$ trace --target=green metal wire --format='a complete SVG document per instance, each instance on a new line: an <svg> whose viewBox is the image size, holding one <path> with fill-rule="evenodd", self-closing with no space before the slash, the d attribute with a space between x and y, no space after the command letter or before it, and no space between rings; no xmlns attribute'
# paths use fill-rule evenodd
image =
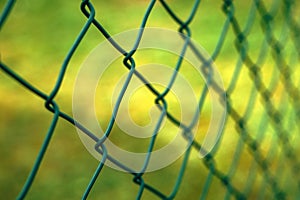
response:
<svg viewBox="0 0 300 200"><path fill-rule="evenodd" d="M5 6L0 16L0 30L1 30L3 25L9 14L12 9L15 2L15 0L9 0L5 5Z"/></svg>
<svg viewBox="0 0 300 200"><path fill-rule="evenodd" d="M300 86L291 77L295 66L299 67L300 53L300 22L294 17L296 1L290 0L268 2L261 0L252 0L246 17L246 23L239 22L239 3L232 0L223 0L223 4L219 4L219 10L225 14L223 25L218 38L215 39L215 46L210 58L205 58L191 39L195 33L193 23L195 19L201 19L202 13L198 12L201 5L201 0L195 0L187 18L183 19L174 9L171 2L163 0L150 0L139 26L139 30L131 49L125 49L111 37L108 30L95 18L96 9L90 0L82 0L80 7L82 14L87 18L85 23L69 50L63 62L57 75L55 84L49 94L42 91L18 74L5 64L5 60L0 60L0 70L44 101L46 109L54 115L31 171L17 199L25 199L37 175L59 119L63 119L75 126L95 142L94 148L102 157L81 198L87 199L92 191L97 181L101 181L101 174L106 162L111 162L133 176L133 181L138 187L136 194L136 199L142 199L146 190L160 199L176 199L182 185L186 183L184 177L188 168L193 151L204 151L206 156L198 164L204 166L206 171L195 174L194 179L202 179L203 187L198 188L200 199L215 199L215 193L221 188L214 188L216 180L225 191L223 195L224 199L251 199L255 198L262 199L266 198L283 199L297 198L299 194L290 193L289 186L284 185L284 176L280 172L281 168L285 168L291 172L300 192L300 166L297 149L293 146L291 141L300 130ZM102 137L99 137L69 115L63 112L55 100L67 74L67 68L77 49L92 26L96 28L103 36L123 57L123 67L129 70L128 74L115 104L108 124ZM152 136L148 144L147 153L143 165L139 171L134 170L124 164L110 154L106 147L105 142L111 135L121 102L134 75L142 82L153 95L153 103L160 109L160 114L156 121L156 125L152 132ZM174 67L174 72L170 78L166 88L160 92L136 67L136 61L133 57L138 50L143 38L144 32L155 6L161 6L177 26L177 30L183 41L183 45L178 47L180 54ZM181 130L181 136L186 140L187 148L183 155L172 190L168 193L155 185L150 184L145 176L153 150L157 142L160 129L165 119ZM169 109L169 103L166 98L177 79L178 73L184 68L183 63L187 51L191 51L203 65L199 67L205 76L208 85L203 86L199 92L198 107L190 123L185 124L175 117ZM193 137L192 131L202 114L205 103L208 99L209 93L208 86L212 87L218 94L221 102L226 96L225 106L227 110L225 129L219 128L223 134L211 152L202 148L202 144ZM236 63L225 92L217 84L211 69L211 63L218 60L224 49L224 45L231 38L230 33L234 37L229 43L238 56L232 63ZM239 92L238 88L241 75L244 71L248 72L251 90L245 100L246 109L242 112L235 103L233 97ZM226 170L222 168L223 159L217 156L225 150L223 146L225 142L233 134L238 138L236 144L231 148L233 153L230 158L225 158L226 162L230 162L230 167ZM258 50L258 55L255 59L251 53L251 43L249 38L256 28L254 24L259 21L263 40ZM243 159L245 148L251 158L249 172L244 172L246 178L242 183L238 182L236 176L241 171L239 167ZM0 16L0 29L5 28L4 24L13 8L15 1L8 0L5 5ZM271 59L275 63L270 72L272 78L267 84L264 80L264 65ZM294 58L289 62L283 53L289 40L293 41ZM275 33L274 23L281 12L284 23L281 28L279 38ZM273 99L281 84L285 89L278 98L280 107ZM261 116L256 116L255 107L259 100L263 108ZM264 151L263 140L269 140L269 149ZM260 173L263 180L257 184L256 179ZM268 135L268 130L272 128L272 136ZM273 164L277 158L281 161ZM257 120L253 126L253 118Z"/></svg>

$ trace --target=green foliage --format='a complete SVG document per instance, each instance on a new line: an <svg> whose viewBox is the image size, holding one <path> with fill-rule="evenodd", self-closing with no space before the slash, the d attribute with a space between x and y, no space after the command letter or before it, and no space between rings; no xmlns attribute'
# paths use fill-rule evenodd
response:
<svg viewBox="0 0 300 200"><path fill-rule="evenodd" d="M43 91L50 92L54 85L64 58L86 20L80 10L80 1L40 0L28 0L26 1L17 1L0 34L0 59L19 74ZM43 108L44 102L26 90L1 71L0 76L0 152L1 161L0 168L0 193L7 199L14 199L21 189L31 168L53 116ZM86 150L82 144L74 127L64 121L60 120L51 143L36 179L28 195L28 199L77 199L81 197L98 163ZM235 92L230 95L231 106L241 113L247 112L249 95L254 88L253 79L243 62L239 67L240 52L235 49L236 34L230 29L226 36L223 47L216 63L224 82L225 88L229 90L234 80L234 71L240 67L239 79L234 84ZM96 17L112 35L130 29L138 28L148 3L140 0L129 1L114 0L93 2L96 9ZM279 154L271 162L270 169L273 174L279 173L277 166L282 165L283 181L277 181L292 196L296 196L295 180L284 180L292 176L290 167L280 163L282 148L271 147L280 139L269 140L277 131L268 126L260 125L261 117L269 119L264 106L262 97L253 104L253 110L248 122L250 135L254 138L260 138L262 156L267 157L270 149ZM230 171L237 146L241 143L240 150L242 156L239 162L237 172L232 179L233 184L239 187L248 177L253 157L241 142L241 131L234 120L229 117L224 131L221 149L215 156L216 164L224 174ZM197 14L191 26L193 39L201 44L212 56L227 17L222 11L222 1L214 2L206 0L202 2ZM94 47L105 39L95 28L90 28L71 61L61 89L56 99L62 110L71 115L73 85L79 68L84 59ZM105 167L92 190L90 199L110 199L115 196L124 199L134 199L139 187L133 183L131 175ZM204 186L209 171L197 156L197 152L193 152L177 197L179 199L195 199L199 197ZM176 180L182 159L181 158L170 166L160 171L149 173L144 176L145 180L167 194L171 192ZM290 131L290 137L298 130L291 124L298 119L293 119L294 113L292 103L286 100L285 85L281 83L275 87L271 99L276 108L286 116L282 126ZM248 53L254 60L258 59L259 51L265 38L265 33L261 28L260 18L256 12L254 23L248 38ZM161 27L177 30L178 26L170 17L161 6L157 4L151 14L148 26ZM297 68L290 78L295 83L299 83L299 59L292 40L287 40L283 53L285 58ZM251 6L251 1L235 1L235 14L243 29L247 21ZM276 61L268 51L267 61L260 66L263 82L267 85L271 84ZM194 1L169 0L170 6L182 18L188 17ZM212 180L209 196L212 200L222 198L228 191L215 176ZM272 25L275 36L281 40L281 31L285 24L282 14L277 14ZM266 178L263 173L257 173L251 198L256 198ZM110 113L99 113L104 124L108 122ZM299 152L297 135L290 144ZM142 144L133 140L127 144L141 149ZM142 195L146 199L154 199L153 194L146 192ZM266 128L267 132L264 137L258 134L261 128ZM266 190L266 198L273 197L272 191ZM112 86L107 85L105 93L110 93ZM111 74L118 74L118 69L113 67ZM138 59L147 62L147 58L137 55ZM193 72L186 72L186 77L193 77ZM143 107L135 109L136 114L143 111ZM0 5L2 10L5 0L0 0ZM209 116L204 116L203 121L207 123ZM119 138L112 136L117 144ZM148 118L144 119L139 123L143 124ZM299 4L295 4L295 9L299 8ZM207 105L203 112L208 112ZM144 101L149 103L152 99ZM274 77L279 77L278 72ZM200 134L198 140L202 139Z"/></svg>

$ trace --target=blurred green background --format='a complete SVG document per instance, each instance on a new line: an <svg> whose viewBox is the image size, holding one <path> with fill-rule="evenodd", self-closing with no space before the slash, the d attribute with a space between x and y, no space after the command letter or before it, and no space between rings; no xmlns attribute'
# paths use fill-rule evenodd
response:
<svg viewBox="0 0 300 200"><path fill-rule="evenodd" d="M38 0L17 1L0 34L1 61L38 88L47 93L51 91L56 81L63 60L86 20L80 10L80 1ZM21 189L34 162L53 115L44 108L44 102L26 90L1 71L0 79L0 195L6 199L14 199ZM88 152L82 144L74 127L63 120L59 120L55 133L37 176L28 195L28 199L80 199L98 163ZM96 11L96 17L112 35L134 28L138 28L148 4L145 0L124 1L118 0L92 2ZM203 0L195 18L191 25L192 38L204 47L211 56L214 50L226 19L225 15L222 11L222 1L215 1ZM104 167L90 195L90 199L135 199L139 187L131 181L134 176ZM70 62L62 87L55 100L63 111L72 115L72 98L73 86L79 67L91 50L105 39L95 28L91 27ZM186 172L176 199L198 199L204 186L208 171L194 151L191 156ZM220 55L215 62L223 78L225 88L228 88L239 56L234 47L235 34L230 29L227 35ZM230 169L235 149L240 140L234 123L229 117L224 133L222 144L216 156L217 165L225 174ZM167 194L171 192L176 180L182 158L168 167L156 172L149 173L144 175L146 181ZM231 97L232 105L243 114L247 105L245 101L249 96L252 86L252 81L247 70L243 65L239 80ZM149 19L148 26L160 27L177 30L178 26L168 15L158 1ZM239 163L237 171L232 181L238 187L245 184L253 158L245 147L241 151L242 157ZM264 34L260 27L260 21L256 19L248 38L249 44L249 54L256 59L261 44L264 38ZM173 10L183 19L187 17L193 5L193 1L169 0L168 2ZM241 26L245 25L252 1L235 1L236 10L235 14ZM291 177L289 166L282 167L283 178L279 180L279 184L294 195L296 191L293 180L286 181L286 177ZM226 188L214 177L209 194L210 199L217 199L224 196ZM267 84L271 77L270 71L274 66L274 62L268 54L266 65L261 66L264 80ZM266 155L270 148L276 155L274 160L281 158L281 148L271 149L271 141L262 140L262 154ZM273 100L278 109L292 109L291 105L283 106L279 100L284 86L280 85ZM282 15L278 14L273 27L274 35L280 35L283 22ZM258 124L261 117L252 117L249 126L254 135L259 131ZM260 185L262 177L258 172L251 196L255 198ZM291 40L287 41L285 52L290 57L295 56L295 50ZM258 100L253 107L254 116L261 116L264 112L261 104ZM299 81L299 68L291 77L294 82ZM154 195L146 191L143 195L144 199L154 199ZM292 145L297 148L298 136L292 139ZM269 127L266 136L271 137L275 132ZM266 190L266 198L272 197L272 191ZM4 8L5 0L0 0L0 9ZM275 169L277 165L275 161L271 166ZM101 120L107 122L109 114L106 113L107 118ZM288 122L283 125L289 129Z"/></svg>

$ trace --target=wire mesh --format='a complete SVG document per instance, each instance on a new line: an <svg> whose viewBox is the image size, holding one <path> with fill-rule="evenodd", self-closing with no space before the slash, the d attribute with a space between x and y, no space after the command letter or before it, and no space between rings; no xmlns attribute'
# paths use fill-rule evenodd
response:
<svg viewBox="0 0 300 200"><path fill-rule="evenodd" d="M108 28L95 18L97 9L91 1L83 0L80 6L82 14L86 17L86 21L66 56L57 75L55 84L51 91L46 93L17 73L10 66L5 64L5 59L1 58L0 67L2 72L44 101L45 109L54 114L36 159L25 183L16 199L23 199L28 195L39 170L44 170L41 166L56 127L61 118L80 129L97 143L95 147L102 157L85 190L82 190L82 199L88 198L91 192L101 198L102 193L92 189L102 180L100 174L104 173L105 163L109 161L130 173L134 184L138 185L138 190L124 192L135 193L136 199L142 199L147 191L152 194L158 199L165 199L184 198L178 194L191 180L185 179L189 165L193 165L192 152L199 152L202 144L190 135L194 123L184 124L169 111L166 97L169 93L177 74L182 68L181 61L184 57L179 57L175 67L175 71L170 80L169 87L162 92L148 82L146 78L136 69L136 61L134 57L148 23L155 7L163 8L173 22L177 23L178 32L183 34L184 45L180 47L184 53L189 48L201 60L201 54L190 40L199 27L192 26L195 18L201 20L201 6L205 2L194 1L187 18L182 18L173 8L173 2L164 0L157 1L153 0L142 4L146 9L139 27L140 29L132 48L128 52L116 41L112 39ZM299 102L299 83L300 33L299 18L297 14L300 5L297 1L289 0L280 1L252 0L247 8L247 14L243 13L244 19L240 18L239 7L241 3L227 0L210 3L213 9L219 8L223 13L222 26L218 38L214 38L214 48L211 54L211 59L217 63L220 71L225 70L229 71L224 78L226 89L225 94L215 85L213 78L210 83L220 96L226 95L227 116L222 136L212 151L207 153L205 157L197 164L197 168L203 175L194 174L200 178L205 182L193 187L198 196L193 192L192 197L198 199L230 198L243 199L254 198L295 199L299 198L300 183L298 151L300 106ZM63 81L67 76L66 72L69 64L80 44L84 43L84 39L91 28L96 28L112 45L124 57L122 66L129 70L127 78L116 104L103 137L99 138L82 124L74 120L71 115L63 112L56 100L62 86ZM114 126L118 108L132 77L138 77L155 97L154 102L159 108L161 113L149 145L143 168L138 174L111 156L104 143L111 133ZM165 118L183 131L182 137L190 144L180 161L174 184L166 183L172 189L165 191L154 183L147 182L145 171L156 142L157 131ZM10 12L13 14L14 0L8 0L4 6L0 19L1 30L10 24L5 24ZM199 110L203 107L202 101L210 94L205 86L201 92L199 103ZM233 51L234 57L228 59L231 64L228 66L221 57L229 51ZM214 15L214 10L208 10L209 15ZM5 49L1 54L5 56ZM211 76L209 72L205 76Z"/></svg>

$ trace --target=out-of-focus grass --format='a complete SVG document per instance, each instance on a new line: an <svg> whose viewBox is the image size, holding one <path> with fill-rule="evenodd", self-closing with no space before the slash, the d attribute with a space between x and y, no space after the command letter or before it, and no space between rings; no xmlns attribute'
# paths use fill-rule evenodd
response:
<svg viewBox="0 0 300 200"><path fill-rule="evenodd" d="M49 92L54 85L62 62L78 33L86 20L79 10L79 2L73 1L21 1L17 2L1 32L1 60L27 80L45 92ZM0 147L1 158L0 193L8 199L14 199L22 187L27 176L32 166L52 118L52 114L46 111L43 107L44 102L23 88L7 76L1 72L0 77L1 108L0 117L1 143ZM64 121L60 120L40 170L28 195L28 199L73 199L81 196L91 177L98 162L90 155L82 144L74 128ZM146 7L147 3L139 1L128 3L121 1L112 1L108 2L94 2L98 18L111 34L138 27ZM101 174L90 196L91 199L108 199L114 197L125 199L134 199L139 187L132 183L132 176L106 167ZM84 59L95 46L105 39L92 27L71 61L62 87L56 99L62 109L71 115L72 93L73 85L77 70ZM146 176L152 183L166 192L170 192L176 178L180 161L176 166L163 170L159 173L152 173ZM149 25L177 29L176 25L158 5L149 23ZM189 194L183 192L180 196L191 197L198 196L202 182L197 179L193 181L188 179L188 184L194 186ZM185 9L176 9L182 13L187 14L191 7L185 5ZM169 184L163 183L161 177L171 179ZM152 195L146 192L145 196L151 199Z"/></svg>
<svg viewBox="0 0 300 200"><path fill-rule="evenodd" d="M68 51L86 20L79 8L80 1L63 1L27 0L17 2L0 33L1 60L31 83L47 93L53 88L62 63ZM0 154L1 158L0 171L0 193L9 200L15 198L22 186L32 166L52 118L52 114L47 111L43 107L44 102L23 88L4 73L0 73ZM36 179L28 195L28 199L78 199L82 194L97 166L97 162L86 150L80 140L74 127L64 121L60 120L51 143ZM128 2L117 0L109 1L93 2L96 9L96 16L112 35L129 29L138 28L147 5L146 1L132 1ZM207 50L209 54L213 52L226 17L221 10L221 3L203 1L194 21L191 26L192 37ZM132 182L132 176L109 168L105 167L96 183L90 196L91 199L107 199L111 198L134 199L139 187ZM93 48L105 39L95 29L91 28L79 47L71 61L61 89L56 99L61 109L72 115L72 91L77 71L84 59ZM198 158L194 151L178 194L178 199L195 199L200 195L207 175L207 170ZM220 55L216 62L218 68L221 74L226 88L230 85L234 68L239 56L234 49L234 34L229 31ZM181 158L169 167L157 172L153 172L145 175L145 179L165 193L171 192L173 185L178 174ZM231 166L231 160L226 158L232 157L239 138L233 126L233 122L229 118L225 131L223 149L216 157L217 163L226 173ZM236 88L239 92L232 95L231 99L234 107L242 113L246 108L245 99L251 90L249 72L243 69ZM179 27L171 19L161 6L157 5L150 16L148 26L162 27L175 30ZM257 57L263 34L259 27L259 21L256 21L249 38L249 51L252 57ZM248 175L243 172L248 170L251 158L248 152L244 148L239 172L233 184L240 185ZM171 8L182 17L187 17L192 7L192 1L183 1L170 1ZM244 24L250 7L250 2L236 1L235 5L239 23ZM212 187L217 188L218 192L210 191L210 199L216 199L226 192L219 181L214 179ZM271 75L268 70L272 64L270 60L263 68L264 81L269 82ZM99 115L106 125L110 113L108 107L102 109ZM146 110L142 107L134 107L133 119L140 120L136 114ZM260 119L256 118L252 120L254 133ZM260 116L262 112L261 105L256 105L255 113ZM144 199L153 199L152 194L145 192ZM105 92L109 93L112 86L108 85ZM137 56L137 60L142 59L147 63L147 58L141 58ZM108 98L101 107L110 102ZM1 0L0 5L3 7L5 1ZM192 77L192 73L187 72L187 76ZM154 99L148 98L147 104ZM141 124L146 123L142 119ZM141 145L133 142L133 145ZM119 70L115 69L116 75Z"/></svg>

